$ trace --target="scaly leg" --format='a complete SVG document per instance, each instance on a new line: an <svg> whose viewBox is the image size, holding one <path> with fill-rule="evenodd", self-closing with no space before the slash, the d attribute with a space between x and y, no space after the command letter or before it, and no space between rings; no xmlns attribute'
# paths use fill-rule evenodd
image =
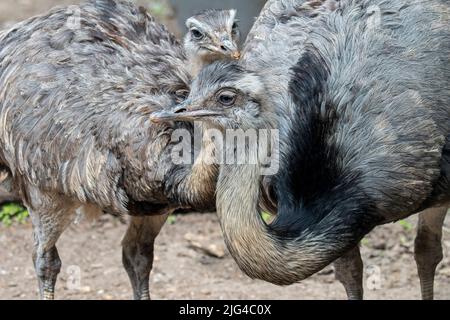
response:
<svg viewBox="0 0 450 320"><path fill-rule="evenodd" d="M167 215L142 217L131 217L128 229L122 243L123 247L123 253L122 258L123 264L129 276L132 286L135 300L150 300L149 285L149 279L153 264L153 258L154 242L160 231L167 220L168 214Z"/></svg>
<svg viewBox="0 0 450 320"><path fill-rule="evenodd" d="M360 251L358 246L348 252L334 263L335 269L335 273L336 279L340 281L343 285L346 291L349 300L362 300L364 291L363 290L363 262L361 258Z"/></svg>
<svg viewBox="0 0 450 320"><path fill-rule="evenodd" d="M423 300L432 300L434 297L434 281L436 268L443 258L442 245L442 229L447 212L447 208L433 208L422 212L419 216L418 230L415 242L415 258L418 270L418 274L420 279L422 296Z"/></svg>
<svg viewBox="0 0 450 320"><path fill-rule="evenodd" d="M33 222L34 248L33 253L33 261L39 282L40 298L44 300L53 300L56 281L61 268L61 261L59 257L57 249L55 245L60 236L70 223L72 215L68 212L65 213L61 211L57 212L36 210L30 210L30 215Z"/></svg>

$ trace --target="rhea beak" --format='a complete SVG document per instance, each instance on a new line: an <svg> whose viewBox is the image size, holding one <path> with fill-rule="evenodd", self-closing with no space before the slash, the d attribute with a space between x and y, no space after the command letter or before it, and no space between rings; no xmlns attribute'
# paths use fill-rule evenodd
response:
<svg viewBox="0 0 450 320"><path fill-rule="evenodd" d="M241 56L241 54L237 46L233 41L227 40L222 40L222 43L221 48L225 51L229 53L230 53L231 58L238 60Z"/></svg>
<svg viewBox="0 0 450 320"><path fill-rule="evenodd" d="M220 116L223 115L219 112L199 109L195 109L190 106L182 105L178 106L169 111L162 111L151 114L150 119L152 122L157 123L176 121L194 121L203 119L203 118Z"/></svg>

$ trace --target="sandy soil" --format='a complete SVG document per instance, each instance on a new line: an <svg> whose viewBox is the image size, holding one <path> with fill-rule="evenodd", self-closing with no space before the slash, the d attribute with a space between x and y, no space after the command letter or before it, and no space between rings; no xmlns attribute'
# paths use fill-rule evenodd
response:
<svg viewBox="0 0 450 320"><path fill-rule="evenodd" d="M241 273L228 253L222 258L215 258L198 249L194 249L188 239L195 237L203 240L205 247L212 244L226 252L217 218L214 214L191 214L176 217L175 223L166 225L157 241L155 250L156 258L151 280L152 299L345 299L344 290L334 278L333 271L331 267L301 283L285 288L249 279ZM96 223L83 223L70 227L62 237L58 246L63 266L57 287L57 299L129 299L132 295L127 276L121 265L121 252L120 243L127 227L113 218L106 216ZM412 249L413 245L414 231L407 226L396 225L383 226L374 231L363 243L362 250L366 268L365 283L366 299L418 299L420 295ZM37 295L37 284L31 261L31 226L27 224L6 228L0 226L0 299L35 299ZM447 221L444 237L445 258L438 271L436 295L438 299L450 299L450 238L449 221ZM73 271L80 270L80 284L74 287L72 279ZM411 225L416 223L413 217Z"/></svg>

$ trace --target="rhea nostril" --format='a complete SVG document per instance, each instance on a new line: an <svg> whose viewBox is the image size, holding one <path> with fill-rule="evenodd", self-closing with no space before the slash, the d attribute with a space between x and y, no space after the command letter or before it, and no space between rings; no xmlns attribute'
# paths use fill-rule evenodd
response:
<svg viewBox="0 0 450 320"><path fill-rule="evenodd" d="M177 114L182 113L187 111L187 109L185 108L181 108L177 110L176 109L175 114Z"/></svg>
<svg viewBox="0 0 450 320"><path fill-rule="evenodd" d="M227 51L227 48L226 47L222 45L221 48L221 50L226 51Z"/></svg>

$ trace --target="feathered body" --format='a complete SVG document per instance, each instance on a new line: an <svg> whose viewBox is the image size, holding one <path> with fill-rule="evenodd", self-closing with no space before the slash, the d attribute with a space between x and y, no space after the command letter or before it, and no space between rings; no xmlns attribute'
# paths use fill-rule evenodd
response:
<svg viewBox="0 0 450 320"><path fill-rule="evenodd" d="M448 148L450 129L450 53L449 6L440 1L349 1L341 2L341 9L323 16L294 15L274 28L266 41L272 43L266 53L261 49L254 60L252 53L243 56L252 70L256 69L271 97L268 111L278 114L281 148L280 171L276 178L279 217L267 230L278 242L275 256L262 259L269 262L260 269L245 258L244 269L251 275L277 283L286 284L297 281L319 270L356 245L361 238L377 225L398 220L432 206L444 205L449 199L448 169ZM226 196L219 196L218 203L230 198L229 187L219 182L219 188ZM283 261L277 271L270 273L274 261ZM276 57L285 60L271 68L269 63ZM249 252L241 251L238 256L252 256Z"/></svg>
<svg viewBox="0 0 450 320"><path fill-rule="evenodd" d="M148 117L154 111L169 108L176 103L176 90L188 89L189 77L182 47L172 35L144 11L140 11L128 2L112 1L97 1L80 6L79 26L69 24L75 13L64 8L54 10L43 16L29 20L4 33L0 39L0 123L1 161L9 168L24 196L29 198L28 184L43 192L56 193L76 199L81 203L93 203L103 210L119 213L128 213L129 202L179 205L176 191L167 186L177 186L166 179L177 181L177 170L183 175L183 168L176 168L171 161L171 133L178 128L192 129L191 125L177 124L169 126L152 124Z"/></svg>
<svg viewBox="0 0 450 320"><path fill-rule="evenodd" d="M54 9L45 15L29 19L0 34L0 174L2 186L18 192L29 210L33 224L34 240L33 262L38 276L41 298L53 299L54 288L61 264L55 244L61 234L79 213L94 217L102 212L132 215L123 244L123 262L131 281L136 299L149 299L149 275L152 268L154 242L168 215L177 208L190 208L200 211L213 209L217 167L203 163L201 153L194 164L176 164L172 159L172 150L180 141L171 141L174 130L181 129L193 136L195 132L192 124L174 123L157 125L149 121L151 112L172 108L189 89L189 62L180 43L144 10L127 1L117 0L93 0L81 5ZM195 157L193 144L190 157Z"/></svg>
<svg viewBox="0 0 450 320"><path fill-rule="evenodd" d="M280 171L276 178L276 187L279 216L267 231L276 239L276 256L262 258L268 262L263 268L251 263L251 259L244 258L243 269L254 277L261 277L275 283L288 284L302 279L321 269L353 247L377 225L398 220L430 207L446 204L450 196L448 180L448 152L450 128L450 53L449 6L440 1L349 1L341 2L341 9L323 16L294 15L274 28L267 41L275 41L259 59L252 59L253 55L244 56L252 71L255 66L271 98L267 112L274 112L278 115L281 147ZM226 192L230 187L219 183L218 203L233 196ZM268 61L274 61L275 56L285 60L271 68ZM283 261L277 271L271 273L275 261ZM241 251L238 256L252 256L249 252ZM289 38L282 39L282 34L291 34Z"/></svg>
<svg viewBox="0 0 450 320"><path fill-rule="evenodd" d="M291 69L288 93L291 99L290 108L282 109L280 123L284 153L279 180L280 185L279 196L289 189L293 199L287 200L286 207L317 207L303 217L315 224L324 217L318 212L329 212L320 207L336 194L338 203L347 198L356 204L360 198L368 202L363 206L374 207L376 218L384 222L391 222L430 206L441 204L449 200L447 144L450 131L450 78L449 74L450 32L447 27L449 7L438 1L414 1L406 3L395 1L347 1L342 4L342 9L325 17L309 32L300 57ZM300 203L289 202L295 198L300 199ZM292 19L292 25L301 19ZM341 196L349 191L348 197Z"/></svg>

